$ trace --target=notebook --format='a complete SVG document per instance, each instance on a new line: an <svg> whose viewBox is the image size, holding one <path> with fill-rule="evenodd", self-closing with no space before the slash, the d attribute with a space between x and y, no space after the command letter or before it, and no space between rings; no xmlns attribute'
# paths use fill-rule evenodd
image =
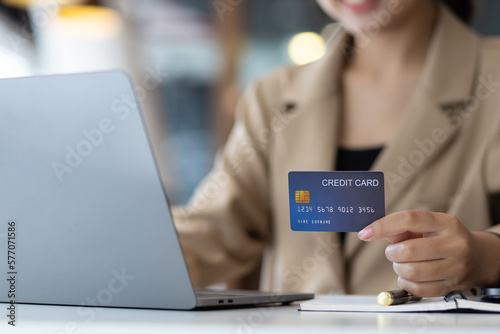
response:
<svg viewBox="0 0 500 334"><path fill-rule="evenodd" d="M265 303L286 303L313 298L312 294L292 293L288 294L236 291L224 296L210 292L200 299L195 295L145 129L139 106L128 77L122 72L107 72L69 75L43 76L0 80L0 98L2 102L0 129L0 254L0 302L62 305L170 309L185 309Z"/></svg>
<svg viewBox="0 0 500 334"><path fill-rule="evenodd" d="M382 306L377 304L377 296L347 295L329 295L327 296L321 296L317 298L300 304L300 310L305 311L345 312L365 312L388 313L419 312L435 312L458 311L493 312L497 313L500 312L500 304L467 299L459 296L455 296L446 300L444 297L426 298L419 301L404 304L387 306Z"/></svg>

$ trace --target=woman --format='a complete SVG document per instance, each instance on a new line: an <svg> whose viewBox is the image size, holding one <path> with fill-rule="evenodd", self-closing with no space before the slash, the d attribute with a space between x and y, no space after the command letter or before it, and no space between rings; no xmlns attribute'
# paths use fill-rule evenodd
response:
<svg viewBox="0 0 500 334"><path fill-rule="evenodd" d="M462 22L470 18L471 1L398 0L317 0L326 13L343 23L330 40L329 51L321 60L305 66L280 69L250 87L242 98L233 131L214 169L197 191L188 207L175 210L174 215L194 283L199 286L241 277L255 268L264 254L261 288L332 293L371 294L400 287L420 296L436 296L477 286L497 286L500 276L500 236L492 204L500 192L500 135L500 70L496 64L500 51L498 41L480 39ZM387 216L373 223L358 234L291 232L289 225L287 175L290 170L327 170L370 169L383 171L385 175Z"/></svg>

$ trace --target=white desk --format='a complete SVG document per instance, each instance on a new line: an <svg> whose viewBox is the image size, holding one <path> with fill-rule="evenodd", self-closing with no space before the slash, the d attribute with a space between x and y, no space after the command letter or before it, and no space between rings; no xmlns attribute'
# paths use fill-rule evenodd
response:
<svg viewBox="0 0 500 334"><path fill-rule="evenodd" d="M351 334L362 333L396 333L400 334L411 333L496 333L500 333L500 314L466 314L444 313L392 314L347 313L298 312L298 306L285 306L217 311L173 311L114 309L101 309L53 306L17 305L16 328L7 325L6 304L0 304L0 333L35 334L104 334L117 333L124 334L177 333L182 334L199 333L236 334L279 333L296 334L347 333Z"/></svg>

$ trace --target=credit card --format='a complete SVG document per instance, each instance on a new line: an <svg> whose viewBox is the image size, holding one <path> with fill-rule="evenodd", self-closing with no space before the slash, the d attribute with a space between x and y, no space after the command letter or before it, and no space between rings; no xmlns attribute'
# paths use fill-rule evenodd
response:
<svg viewBox="0 0 500 334"><path fill-rule="evenodd" d="M295 231L354 232L358 232L365 227L385 215L384 176L382 172L376 171L327 171L323 172L289 172L289 194L291 229Z"/></svg>

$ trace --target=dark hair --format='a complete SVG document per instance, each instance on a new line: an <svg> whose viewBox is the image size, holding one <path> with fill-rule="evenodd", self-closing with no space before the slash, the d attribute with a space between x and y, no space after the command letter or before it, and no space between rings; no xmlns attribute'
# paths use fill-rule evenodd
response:
<svg viewBox="0 0 500 334"><path fill-rule="evenodd" d="M471 23L472 20L475 13L475 0L438 0L447 5L460 19L466 23Z"/></svg>

